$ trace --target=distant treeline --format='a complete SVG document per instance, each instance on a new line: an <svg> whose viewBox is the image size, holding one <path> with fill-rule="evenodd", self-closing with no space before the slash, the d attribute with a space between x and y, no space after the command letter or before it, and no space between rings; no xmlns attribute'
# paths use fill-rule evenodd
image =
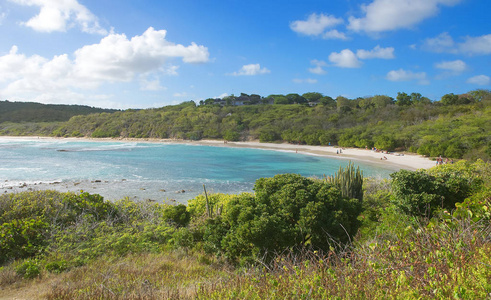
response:
<svg viewBox="0 0 491 300"><path fill-rule="evenodd" d="M342 147L375 148L383 150L403 150L434 157L441 156L474 160L478 158L491 160L491 90L476 90L462 95L447 94L438 101L432 101L418 93L398 93L396 99L383 95L353 99L340 96L335 99L318 93L272 95L265 98L270 100L252 103L212 100L202 102L198 105L192 101L182 103L178 105L152 109L119 111L112 113L101 113L72 117L69 121L60 123L26 123L20 124L6 123L0 124L0 135L47 135L65 137L96 137L165 138L194 140L207 139L222 139L230 141L259 140L263 142L284 142L313 145L337 145Z"/></svg>
<svg viewBox="0 0 491 300"><path fill-rule="evenodd" d="M85 115L95 113L109 112L110 113L117 111L113 109L105 109L79 105L61 105L45 104L30 102L13 102L6 100L4 101L0 101L0 123L5 122L12 122L16 123L23 122L48 122L67 121L72 117L78 115Z"/></svg>

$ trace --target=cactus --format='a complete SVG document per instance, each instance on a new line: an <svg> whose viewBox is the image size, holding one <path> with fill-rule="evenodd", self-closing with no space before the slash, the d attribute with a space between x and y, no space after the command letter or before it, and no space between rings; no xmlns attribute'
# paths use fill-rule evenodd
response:
<svg viewBox="0 0 491 300"><path fill-rule="evenodd" d="M363 199L363 173L357 166L355 170L355 166L351 161L346 168L340 167L338 172L331 176L325 176L325 180L330 183L336 186L344 197L359 199L360 203Z"/></svg>

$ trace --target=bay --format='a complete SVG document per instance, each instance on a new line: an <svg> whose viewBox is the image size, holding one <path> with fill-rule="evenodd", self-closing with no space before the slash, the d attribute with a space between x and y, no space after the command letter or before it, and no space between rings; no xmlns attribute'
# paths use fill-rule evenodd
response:
<svg viewBox="0 0 491 300"><path fill-rule="evenodd" d="M252 192L254 183L260 177L271 177L277 174L292 173L321 178L325 175L332 175L342 166L349 164L347 160L286 152L258 149L223 147L186 144L105 141L19 138L14 139L0 137L0 192L4 193L31 190L49 189L78 192L81 190L102 195L105 199L114 200L126 197L139 200L149 199L157 201L176 202L184 203L203 192L203 183L209 193L229 193ZM363 171L366 177L388 178L394 169L380 167L361 162L355 162Z"/></svg>

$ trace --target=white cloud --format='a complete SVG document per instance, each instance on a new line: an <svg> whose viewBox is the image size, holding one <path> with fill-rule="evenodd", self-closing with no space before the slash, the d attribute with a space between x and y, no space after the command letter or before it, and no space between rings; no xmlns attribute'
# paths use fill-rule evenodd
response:
<svg viewBox="0 0 491 300"><path fill-rule="evenodd" d="M342 18L337 18L331 15L317 14L313 13L304 21L299 20L295 21L290 24L290 28L294 31L301 34L312 36L320 36L325 39L336 39L347 40L345 33L340 32L335 29L330 29L344 22Z"/></svg>
<svg viewBox="0 0 491 300"><path fill-rule="evenodd" d="M400 70L393 70L387 73L386 79L390 81L411 81L416 80L421 84L429 84L429 81L427 80L427 76L425 72L414 73L410 71L406 71L402 69L398 69Z"/></svg>
<svg viewBox="0 0 491 300"><path fill-rule="evenodd" d="M346 33L339 32L338 30L334 29L327 31L321 36L325 39L335 39L348 40L348 37L344 34Z"/></svg>
<svg viewBox="0 0 491 300"><path fill-rule="evenodd" d="M449 71L456 73L460 73L466 70L468 68L467 67L466 63L461 60L456 60L454 61L444 61L440 63L435 64L435 66L436 68L444 70Z"/></svg>
<svg viewBox="0 0 491 300"><path fill-rule="evenodd" d="M361 49L357 51L357 57L361 59L370 59L374 58L387 59L391 59L395 58L394 53L394 48L392 47L382 48L378 45L369 51Z"/></svg>
<svg viewBox="0 0 491 300"><path fill-rule="evenodd" d="M476 76L469 78L466 82L470 84L481 85L491 85L491 79L489 76L483 75L480 75Z"/></svg>
<svg viewBox="0 0 491 300"><path fill-rule="evenodd" d="M64 32L68 29L75 26L79 26L83 32L100 34L105 35L109 33L99 25L98 18L84 6L77 2L77 0L60 0L56 1L50 0L10 0L10 1L23 6L32 6L39 7L40 9L38 14L22 24L35 30L35 31L46 32L50 32L59 31Z"/></svg>
<svg viewBox="0 0 491 300"><path fill-rule="evenodd" d="M326 71L322 68L328 65L327 64L327 63L323 61L316 60L312 60L310 63L316 67L310 68L309 67L309 72L316 74L323 75L321 74L326 74Z"/></svg>
<svg viewBox="0 0 491 300"><path fill-rule="evenodd" d="M362 5L361 8L364 16L360 18L356 18L352 16L349 19L348 29L356 31L363 31L371 33L390 31L405 28L411 28L424 20L438 14L440 6L453 6L462 0L375 0L367 5Z"/></svg>
<svg viewBox="0 0 491 300"><path fill-rule="evenodd" d="M295 83L303 83L314 84L318 82L316 79L307 78L305 79L293 79L292 81Z"/></svg>
<svg viewBox="0 0 491 300"><path fill-rule="evenodd" d="M271 73L269 72L271 71L266 68L261 68L260 64L247 64L249 65L244 65L238 72L234 72L229 75L238 76L252 76L257 75Z"/></svg>
<svg viewBox="0 0 491 300"><path fill-rule="evenodd" d="M481 54L482 55L486 55L491 54L491 34L487 34L489 35L485 35L477 37L467 37L465 38L465 42L459 44L459 50L460 52L472 55L474 54L477 55Z"/></svg>
<svg viewBox="0 0 491 300"><path fill-rule="evenodd" d="M458 54L458 53L470 55L487 55L491 54L491 34L474 37L466 36L464 42L456 43L452 37L446 32L444 32L434 38L429 38L424 40L422 47L422 49L433 52L440 53L446 52L451 53Z"/></svg>
<svg viewBox="0 0 491 300"><path fill-rule="evenodd" d="M38 99L45 101L51 97L55 103L57 98L69 102L67 95L81 94L81 90L97 89L101 84L117 82L130 82L136 78L140 81L141 89L150 90L162 89L158 75L171 75L176 74L177 66L165 64L170 60L180 58L186 63L195 63L208 61L209 54L207 48L193 43L188 47L170 42L165 39L166 31L150 28L141 35L127 40L126 35L112 34L105 37L97 44L85 46L75 51L73 60L66 54L62 54L49 59L36 55L28 57L23 54L18 53L18 48L14 45L8 54L0 57L0 98L11 99L18 97L31 101ZM84 98L73 95L74 99L81 99L82 103L87 103ZM144 81L151 75L153 80Z"/></svg>
<svg viewBox="0 0 491 300"><path fill-rule="evenodd" d="M326 15L322 14L318 15L315 12L308 17L307 21L295 21L290 24L290 28L295 32L307 35L321 35L327 28L331 28L339 24L343 23L343 20L330 15Z"/></svg>
<svg viewBox="0 0 491 300"><path fill-rule="evenodd" d="M438 53L455 51L456 50L451 50L455 47L455 43L453 39L447 32L444 32L434 38L427 38L424 42L422 48L425 50L434 52Z"/></svg>
<svg viewBox="0 0 491 300"><path fill-rule="evenodd" d="M149 80L146 78L142 77L140 80L140 89L143 91L154 91L165 90L166 88L162 86L161 87L160 81L158 78L153 80Z"/></svg>
<svg viewBox="0 0 491 300"><path fill-rule="evenodd" d="M356 56L352 51L348 49L343 49L340 53L332 52L329 56L329 61L333 63L334 63L335 66L346 68L356 68L361 67L361 63Z"/></svg>
<svg viewBox="0 0 491 300"><path fill-rule="evenodd" d="M152 71L157 71L169 58L181 57L184 63L203 63L208 61L209 55L207 48L203 46L199 46L194 43L187 47L179 44L175 44L166 40L166 30L156 30L150 27L140 36L135 36L129 40L124 34L111 34L103 38L98 44L88 45L78 49L75 53L75 70L78 75L82 77L110 81L127 81L132 79L136 73L144 73ZM168 72L175 73L175 67L172 67Z"/></svg>

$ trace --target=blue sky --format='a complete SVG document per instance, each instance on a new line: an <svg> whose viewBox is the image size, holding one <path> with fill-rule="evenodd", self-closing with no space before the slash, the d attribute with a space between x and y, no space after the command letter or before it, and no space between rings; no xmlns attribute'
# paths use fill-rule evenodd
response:
<svg viewBox="0 0 491 300"><path fill-rule="evenodd" d="M319 92L334 98L340 95L352 98L382 94L394 97L400 92L416 92L435 100L448 93L460 94L475 89L489 89L491 85L491 23L489 19L491 0L301 0L240 1L236 0L182 0L178 1L156 0L0 0L0 99L49 103L78 104L111 108L138 108L157 107L183 102L243 93L260 95Z"/></svg>

